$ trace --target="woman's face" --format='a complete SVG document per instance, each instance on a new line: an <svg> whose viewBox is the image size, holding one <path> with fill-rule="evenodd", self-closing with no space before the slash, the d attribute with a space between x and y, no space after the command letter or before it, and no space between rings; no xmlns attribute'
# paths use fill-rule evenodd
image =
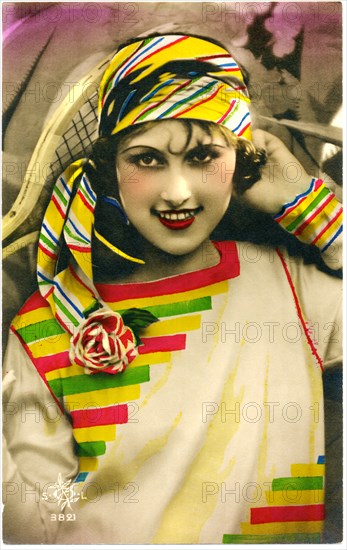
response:
<svg viewBox="0 0 347 550"><path fill-rule="evenodd" d="M187 130L182 122L169 120L156 123L153 127L121 142L116 157L116 168L120 199L131 223L144 238L155 247L171 255L185 255L195 251L206 242L226 211L232 194L232 180L235 168L236 152L218 132L210 136L202 128L193 124L192 137L187 144Z"/></svg>

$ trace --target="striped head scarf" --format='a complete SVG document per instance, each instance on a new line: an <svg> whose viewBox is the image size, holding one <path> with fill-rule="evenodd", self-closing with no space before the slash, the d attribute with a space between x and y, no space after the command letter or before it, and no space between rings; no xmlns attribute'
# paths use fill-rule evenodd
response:
<svg viewBox="0 0 347 550"><path fill-rule="evenodd" d="M187 118L210 121L223 125L240 137L251 139L249 104L248 93L239 67L231 55L222 47L206 39L183 35L166 35L138 40L120 49L111 60L100 83L98 109L100 137L111 136L133 125L155 120ZM92 255L91 243L94 225L94 215L97 197L87 176L83 172L83 161L75 161L60 177L55 185L50 203L44 218L39 239L38 266L37 275L41 295L48 300L57 319L63 327L71 333L100 300L93 284ZM79 275L70 267L57 274L57 265L63 240L71 252L79 268ZM79 182L74 193L74 182L78 177Z"/></svg>
<svg viewBox="0 0 347 550"><path fill-rule="evenodd" d="M118 51L111 61L101 81L98 106L99 114L99 136L111 136L132 125L155 120L188 118L211 121L225 126L238 136L251 139L249 104L250 101L240 68L232 56L222 47L205 39L183 35L169 35L147 38L134 42Z"/></svg>

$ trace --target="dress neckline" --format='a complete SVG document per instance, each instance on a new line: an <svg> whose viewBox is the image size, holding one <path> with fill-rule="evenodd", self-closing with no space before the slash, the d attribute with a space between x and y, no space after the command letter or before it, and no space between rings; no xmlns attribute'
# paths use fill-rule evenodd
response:
<svg viewBox="0 0 347 550"><path fill-rule="evenodd" d="M137 298L170 294L192 290L213 284L218 282L236 277L240 274L240 266L236 244L234 241L224 241L214 242L213 243L220 255L220 261L214 266L157 280L131 283L96 283L95 286L101 298L106 302L115 300Z"/></svg>

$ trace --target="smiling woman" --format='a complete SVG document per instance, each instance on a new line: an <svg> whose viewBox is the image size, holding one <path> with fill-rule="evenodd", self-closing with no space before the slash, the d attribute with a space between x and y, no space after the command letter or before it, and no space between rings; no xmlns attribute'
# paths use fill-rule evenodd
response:
<svg viewBox="0 0 347 550"><path fill-rule="evenodd" d="M224 47L209 38L172 34L139 38L119 48L105 72L99 90L99 135L89 159L75 162L58 179L41 228L37 272L39 289L26 303L14 320L4 369L12 379L5 400L46 411L23 425L17 415L9 413L6 425L8 483L37 490L39 499L23 500L19 491L7 490L4 517L5 537L9 542L76 544L320 543L324 517L324 434L322 370L340 363L341 355L339 328L340 280L280 250L233 241L217 242L210 237L221 222L230 223L229 205L236 199L274 218L273 225L319 251L330 268L340 268L342 208L333 194L321 180L309 176L280 140L263 131L251 131L248 93L239 65ZM294 183L286 180L284 167L295 164L300 175ZM320 339L313 336L315 326L325 327ZM70 497L61 504L67 486L73 491ZM56 411L54 429L50 425L53 407Z"/></svg>

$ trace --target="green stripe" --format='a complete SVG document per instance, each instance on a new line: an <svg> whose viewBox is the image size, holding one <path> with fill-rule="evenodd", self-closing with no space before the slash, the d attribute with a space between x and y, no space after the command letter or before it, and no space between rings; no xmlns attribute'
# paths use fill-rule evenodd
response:
<svg viewBox="0 0 347 550"><path fill-rule="evenodd" d="M287 533L288 534L254 535L237 535L227 534L223 535L223 544L254 544L297 543L321 543L321 533Z"/></svg>
<svg viewBox="0 0 347 550"><path fill-rule="evenodd" d="M19 329L17 331L26 344L30 344L32 342L46 338L59 335L65 333L64 329L61 326L55 319L51 319L38 322Z"/></svg>
<svg viewBox="0 0 347 550"><path fill-rule="evenodd" d="M315 206L319 204L326 195L330 193L329 189L325 187L322 190L318 195L307 207L302 213L302 214L295 219L286 229L287 231L291 231L297 227L301 222L315 207Z"/></svg>
<svg viewBox="0 0 347 550"><path fill-rule="evenodd" d="M68 202L66 198L63 195L58 187L56 185L54 192L55 190L56 195L58 195L58 196L65 206L66 206Z"/></svg>
<svg viewBox="0 0 347 550"><path fill-rule="evenodd" d="M83 187L84 186L80 186L80 188L79 188L89 204L94 207L95 205L95 203L91 196L88 193Z"/></svg>
<svg viewBox="0 0 347 550"><path fill-rule="evenodd" d="M159 318L172 316L201 311L210 310L212 309L212 301L210 296L180 302L176 302L171 304L166 304L151 306L146 306L146 310L150 312L154 315ZM122 310L118 312L121 314L127 310Z"/></svg>
<svg viewBox="0 0 347 550"><path fill-rule="evenodd" d="M79 443L76 450L77 456L89 457L98 456L105 454L106 450L106 443L103 441L93 441L91 442L85 442Z"/></svg>
<svg viewBox="0 0 347 550"><path fill-rule="evenodd" d="M308 477L290 477L273 479L272 484L272 491L289 490L302 490L323 489L323 476L312 476Z"/></svg>
<svg viewBox="0 0 347 550"><path fill-rule="evenodd" d="M138 119L138 121L142 121L143 120L154 110L158 108L156 104L155 106L150 109L141 115ZM178 104L180 105L173 105L170 110L166 112L166 116L174 109L178 109L187 103L188 103L188 99L183 103ZM200 79L200 76L193 78L190 84L187 84L187 86L190 86ZM205 90L203 91L202 91L194 97L198 97L207 91Z"/></svg>
<svg viewBox="0 0 347 550"><path fill-rule="evenodd" d="M74 240L79 242L85 245L87 244L90 245L85 240L77 236L76 234L72 233L68 226L65 224L64 230L68 233L68 235L74 239Z"/></svg>
<svg viewBox="0 0 347 550"><path fill-rule="evenodd" d="M54 292L53 294L53 299L54 301L65 314L72 322L76 328L79 324L79 321L73 317L73 316L71 313L63 304L55 294Z"/></svg>
<svg viewBox="0 0 347 550"><path fill-rule="evenodd" d="M60 378L49 381L49 385L57 397L61 397L64 395L72 395L78 393L84 393L92 391L120 387L137 384L149 381L149 365L145 365L126 370L122 373L113 375L105 373L99 373L91 375L86 374L73 376L65 378Z"/></svg>
<svg viewBox="0 0 347 550"><path fill-rule="evenodd" d="M40 236L40 240L42 241L50 248L54 251L55 251L55 246L41 231Z"/></svg>
<svg viewBox="0 0 347 550"><path fill-rule="evenodd" d="M237 102L236 106L235 106L226 118L226 119L223 120L221 124L224 125L227 123L232 116L236 115L240 107L241 103L242 102Z"/></svg>

